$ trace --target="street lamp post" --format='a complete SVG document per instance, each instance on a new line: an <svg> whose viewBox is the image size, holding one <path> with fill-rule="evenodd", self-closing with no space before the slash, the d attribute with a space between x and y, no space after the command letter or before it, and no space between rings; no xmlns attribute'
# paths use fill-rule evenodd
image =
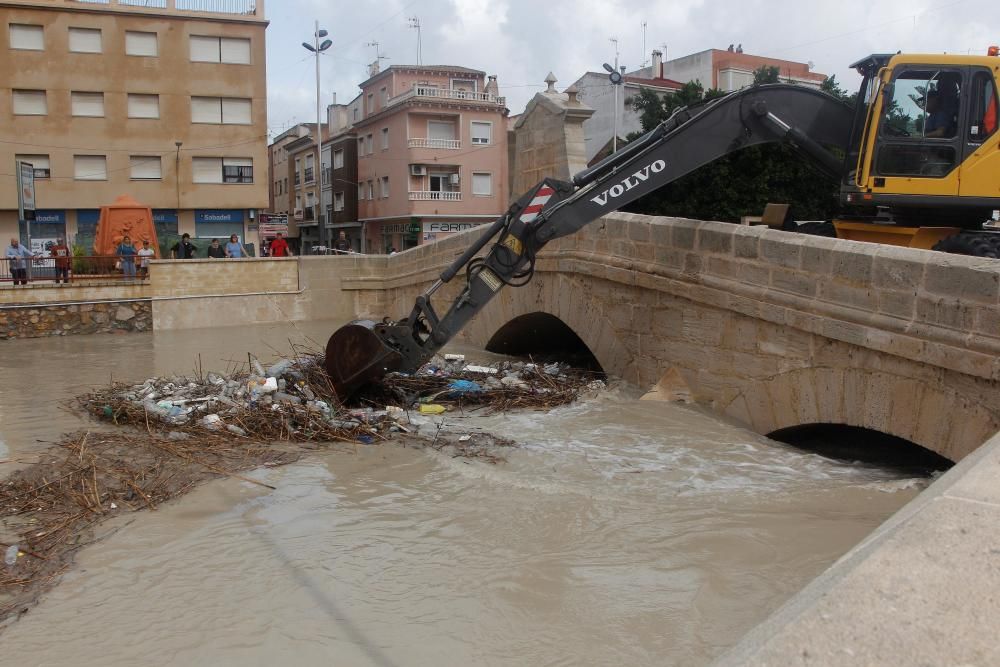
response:
<svg viewBox="0 0 1000 667"><path fill-rule="evenodd" d="M316 109L317 113L316 132L316 157L314 177L314 184L317 188L316 206L320 207L322 203L322 186L321 182L322 166L322 122L320 76L320 54L332 46L332 41L328 39L319 40L328 36L327 30L320 30L318 19L315 23L314 43L303 42L302 45L308 50L314 53L315 57L316 83ZM318 223L320 227L320 243L325 246L329 246L329 235L326 228L326 220ZM319 211L314 211L314 219L320 222L321 216Z"/></svg>
<svg viewBox="0 0 1000 667"><path fill-rule="evenodd" d="M603 67L609 74L609 79L613 87L614 93L613 130L613 153L617 151L617 142L619 115L619 87L623 80L623 74L625 67L621 68L622 72L618 71L617 58L614 66L604 62Z"/></svg>

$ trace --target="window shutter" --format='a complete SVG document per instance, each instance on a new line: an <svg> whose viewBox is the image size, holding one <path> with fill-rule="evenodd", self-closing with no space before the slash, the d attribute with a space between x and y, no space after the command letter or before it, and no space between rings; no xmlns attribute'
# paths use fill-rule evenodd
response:
<svg viewBox="0 0 1000 667"><path fill-rule="evenodd" d="M235 64L251 64L251 43L250 39L236 38L221 38L220 43L220 54L221 62Z"/></svg>
<svg viewBox="0 0 1000 667"><path fill-rule="evenodd" d="M130 156L130 175L131 179L140 180L158 180L162 178L161 160L160 156Z"/></svg>
<svg viewBox="0 0 1000 667"><path fill-rule="evenodd" d="M221 58L220 49L220 38L218 37L192 35L190 38L190 60L193 62L220 62Z"/></svg>
<svg viewBox="0 0 1000 667"><path fill-rule="evenodd" d="M104 98L103 93L79 92L75 91L71 93L71 110L73 116L94 117L104 117Z"/></svg>
<svg viewBox="0 0 1000 667"><path fill-rule="evenodd" d="M47 115L47 103L45 91L26 90L13 90L13 111L15 115Z"/></svg>
<svg viewBox="0 0 1000 667"><path fill-rule="evenodd" d="M222 159L211 157L194 157L192 160L192 179L194 183L222 183Z"/></svg>
<svg viewBox="0 0 1000 667"><path fill-rule="evenodd" d="M28 163L32 165L36 179L43 178L50 178L50 161L48 155L42 155L34 154L32 155L16 155L14 160Z"/></svg>
<svg viewBox="0 0 1000 667"><path fill-rule="evenodd" d="M252 123L251 112L251 100L247 99L230 98L226 98L221 101L222 115L222 123L227 124L240 124L249 125Z"/></svg>
<svg viewBox="0 0 1000 667"><path fill-rule="evenodd" d="M38 25L14 24L9 24L9 41L11 49L36 50L44 50L44 35L42 26Z"/></svg>
<svg viewBox="0 0 1000 667"><path fill-rule="evenodd" d="M472 122L471 127L471 140L472 144L487 145L491 143L491 123L485 122Z"/></svg>
<svg viewBox="0 0 1000 667"><path fill-rule="evenodd" d="M344 164L344 150L338 150L334 151L333 158L333 168L338 169L343 168Z"/></svg>
<svg viewBox="0 0 1000 667"><path fill-rule="evenodd" d="M191 107L192 123L209 123L218 124L222 122L222 104L220 98L202 97L191 97Z"/></svg>
<svg viewBox="0 0 1000 667"><path fill-rule="evenodd" d="M86 53L102 53L102 35L100 29L79 28L69 27L69 49L71 52Z"/></svg>
<svg viewBox="0 0 1000 667"><path fill-rule="evenodd" d="M473 173L473 178L472 191L474 195L492 195L491 178L491 174L487 173Z"/></svg>
<svg viewBox="0 0 1000 667"><path fill-rule="evenodd" d="M137 56L155 57L158 55L157 34L150 32L144 32L126 31L126 55Z"/></svg>
<svg viewBox="0 0 1000 667"><path fill-rule="evenodd" d="M253 166L253 162L252 158L240 158L228 157L223 159L223 164L226 166L251 167Z"/></svg>
<svg viewBox="0 0 1000 667"><path fill-rule="evenodd" d="M454 126L452 122L428 121L428 139L449 140L455 140Z"/></svg>
<svg viewBox="0 0 1000 667"><path fill-rule="evenodd" d="M158 95L140 94L128 94L128 118L159 118L159 100Z"/></svg>
<svg viewBox="0 0 1000 667"><path fill-rule="evenodd" d="M74 178L77 180L107 180L107 171L106 156L101 155L97 156L91 155L76 155L74 158Z"/></svg>

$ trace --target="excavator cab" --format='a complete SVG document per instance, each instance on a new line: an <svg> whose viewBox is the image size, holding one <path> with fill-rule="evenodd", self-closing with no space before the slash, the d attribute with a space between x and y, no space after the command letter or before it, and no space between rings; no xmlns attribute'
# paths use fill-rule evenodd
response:
<svg viewBox="0 0 1000 667"><path fill-rule="evenodd" d="M842 190L842 202L864 213L883 207L891 208L896 225L952 227L951 234L960 229L978 229L993 209L1000 208L1000 194L996 174L1000 172L996 115L997 101L997 74L1000 62L995 56L899 55L875 55L854 64L863 77Z"/></svg>

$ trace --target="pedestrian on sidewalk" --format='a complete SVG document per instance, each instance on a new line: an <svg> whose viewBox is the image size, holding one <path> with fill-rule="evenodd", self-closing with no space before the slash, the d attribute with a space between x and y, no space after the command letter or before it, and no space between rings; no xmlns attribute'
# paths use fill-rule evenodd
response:
<svg viewBox="0 0 1000 667"><path fill-rule="evenodd" d="M229 241L225 247L225 253L228 258L246 258L248 255L245 249L239 240L238 235L232 234Z"/></svg>
<svg viewBox="0 0 1000 667"><path fill-rule="evenodd" d="M23 285L27 285L27 264L26 259L31 259L33 255L30 250L20 243L17 238L10 238L10 244L6 249L5 256L9 261L10 265L10 269L15 286L19 284Z"/></svg>
<svg viewBox="0 0 1000 667"><path fill-rule="evenodd" d="M121 268L126 279L135 279L136 273L135 258L137 254L137 250L132 243L130 237L125 235L116 250L117 255L121 264Z"/></svg>
<svg viewBox="0 0 1000 667"><path fill-rule="evenodd" d="M71 261L72 253L70 249L64 242L64 238L58 238L56 244L50 248L51 256L55 258L55 280L56 284L63 283L68 285L71 265Z"/></svg>
<svg viewBox="0 0 1000 667"><path fill-rule="evenodd" d="M175 259L190 259L195 257L198 248L190 242L190 233L184 233L180 241L171 248L171 253Z"/></svg>
<svg viewBox="0 0 1000 667"><path fill-rule="evenodd" d="M225 248L221 246L218 238L213 238L207 251L207 256L210 258L226 258Z"/></svg>
<svg viewBox="0 0 1000 667"><path fill-rule="evenodd" d="M269 248L270 257L286 257L293 256L287 242L283 237L281 232L277 232L275 239L271 241Z"/></svg>
<svg viewBox="0 0 1000 667"><path fill-rule="evenodd" d="M351 246L346 236L345 232L341 231L337 240L335 241L334 246L335 254L349 254L351 251Z"/></svg>
<svg viewBox="0 0 1000 667"><path fill-rule="evenodd" d="M150 246L149 240L143 240L142 243L143 247L137 253L140 258L139 271L141 279L147 279L149 274L149 259L155 257L155 251Z"/></svg>

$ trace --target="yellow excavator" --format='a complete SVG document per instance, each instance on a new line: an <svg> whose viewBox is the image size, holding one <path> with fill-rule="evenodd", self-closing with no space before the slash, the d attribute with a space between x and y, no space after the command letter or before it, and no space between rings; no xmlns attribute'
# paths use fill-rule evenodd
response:
<svg viewBox="0 0 1000 667"><path fill-rule="evenodd" d="M1000 206L1000 134L998 130L997 78L1000 67L997 47L990 47L987 56L920 55L872 55L852 65L863 77L855 106L806 85L774 84L750 87L702 104L677 110L669 119L598 164L574 176L571 183L547 178L521 197L420 295L407 318L396 321L356 320L333 333L326 347L326 369L342 401L363 386L392 371L413 372L434 355L505 286L522 286L532 278L536 255L549 241L567 235L718 158L753 145L786 141L800 150L823 170L840 180L843 216L831 222L798 227L799 231L989 257L1000 257L1000 235L983 226ZM445 314L440 317L430 301L435 292L462 272L466 284Z"/></svg>

